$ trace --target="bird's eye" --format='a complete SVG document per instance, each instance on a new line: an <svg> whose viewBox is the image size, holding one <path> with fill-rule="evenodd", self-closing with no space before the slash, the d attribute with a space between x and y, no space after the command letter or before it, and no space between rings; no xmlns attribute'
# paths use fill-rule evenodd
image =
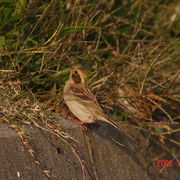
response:
<svg viewBox="0 0 180 180"><path fill-rule="evenodd" d="M78 72L76 70L72 75L72 79L73 79L75 83L80 83L81 82L81 78Z"/></svg>

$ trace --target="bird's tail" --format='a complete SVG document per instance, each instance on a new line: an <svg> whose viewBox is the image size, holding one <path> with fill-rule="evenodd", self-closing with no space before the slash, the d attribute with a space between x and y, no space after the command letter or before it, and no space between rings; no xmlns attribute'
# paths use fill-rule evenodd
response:
<svg viewBox="0 0 180 180"><path fill-rule="evenodd" d="M132 140L133 141L135 142L135 139L128 133L120 127L114 122L109 118L107 119L105 118L102 120L110 124L120 131L122 133Z"/></svg>

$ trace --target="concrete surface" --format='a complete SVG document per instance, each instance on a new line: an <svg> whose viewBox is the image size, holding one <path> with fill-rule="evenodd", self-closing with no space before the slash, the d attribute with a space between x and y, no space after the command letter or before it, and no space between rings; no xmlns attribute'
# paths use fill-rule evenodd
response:
<svg viewBox="0 0 180 180"><path fill-rule="evenodd" d="M64 130L77 140L77 142L70 140L66 142L59 138L57 136L39 129L33 125L22 125L22 128L28 138L28 141L30 145L35 152L36 157L37 158L33 158L23 144L21 139L17 134L15 130L11 128L9 124L5 123L0 123L0 180L44 180L48 179L67 180L79 180L83 179L90 180L94 179L97 180L138 180L161 179L173 180L178 179L178 174L176 170L174 171L168 169L163 171L163 173L159 173L159 169L154 165L148 164L142 154L143 150L147 146L143 139L139 140L138 144L142 144L142 149L137 149L135 144L117 132L114 128L107 124L100 123L100 127L91 127L90 130L84 132L70 121L68 120L60 120ZM49 170L52 174L50 178L47 177L43 171L43 169ZM43 168L35 163L36 159L40 162ZM75 153L78 155L81 160L79 161ZM123 144L127 147L123 147L119 144ZM73 147L75 152L74 153L72 147Z"/></svg>

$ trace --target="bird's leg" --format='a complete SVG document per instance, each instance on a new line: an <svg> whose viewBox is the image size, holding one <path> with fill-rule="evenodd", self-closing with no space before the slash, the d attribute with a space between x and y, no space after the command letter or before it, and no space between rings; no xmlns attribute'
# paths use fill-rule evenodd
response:
<svg viewBox="0 0 180 180"><path fill-rule="evenodd" d="M87 127L86 127L84 122L81 121L75 117L71 119L75 122L73 123L77 124L82 130L87 130Z"/></svg>
<svg viewBox="0 0 180 180"><path fill-rule="evenodd" d="M97 128L101 125L96 121L92 122L94 123L89 123L89 121L81 121L75 117L73 118L72 118L74 122L75 123L83 130L87 131L88 129L92 130L93 128Z"/></svg>

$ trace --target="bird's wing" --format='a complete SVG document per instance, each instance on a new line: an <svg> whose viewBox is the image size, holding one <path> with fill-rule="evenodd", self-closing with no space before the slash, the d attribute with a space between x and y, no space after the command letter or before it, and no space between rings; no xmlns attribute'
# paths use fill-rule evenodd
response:
<svg viewBox="0 0 180 180"><path fill-rule="evenodd" d="M127 136L131 139L134 140L127 132L118 126L115 122L111 120L109 116L105 114L102 108L98 102L96 98L92 93L88 87L79 87L77 88L73 87L72 89L74 96L75 99L79 99L78 101L88 108L89 106L89 110L95 115L93 116L97 118L97 120L102 120L108 123L109 123L115 127L121 132ZM101 118L98 118L99 117Z"/></svg>
<svg viewBox="0 0 180 180"><path fill-rule="evenodd" d="M91 110L95 112L100 113L101 116L106 117L106 116L102 108L98 102L96 98L87 86L83 87L79 87L77 88L75 87L71 88L71 89L73 92L74 98L79 100L80 102L88 107L90 107Z"/></svg>

